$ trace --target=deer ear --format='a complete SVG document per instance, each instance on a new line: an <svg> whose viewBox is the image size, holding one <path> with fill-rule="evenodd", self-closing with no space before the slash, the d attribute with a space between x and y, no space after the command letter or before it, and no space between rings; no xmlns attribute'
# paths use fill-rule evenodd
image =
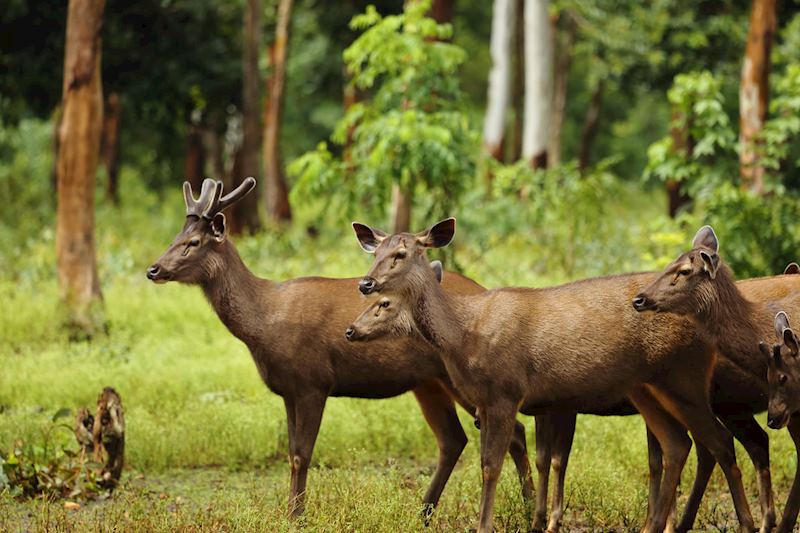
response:
<svg viewBox="0 0 800 533"><path fill-rule="evenodd" d="M356 234L356 236L362 249L368 253L374 253L376 249L384 239L388 236L385 232L371 228L369 226L353 221L352 226Z"/></svg>
<svg viewBox="0 0 800 533"><path fill-rule="evenodd" d="M436 276L438 282L441 283L443 279L443 266L441 262L436 260L432 262L431 261L430 265L434 272Z"/></svg>
<svg viewBox="0 0 800 533"><path fill-rule="evenodd" d="M783 311L779 311L775 316L774 323L775 332L777 337L781 338L784 330L790 328L790 326L787 314Z"/></svg>
<svg viewBox="0 0 800 533"><path fill-rule="evenodd" d="M786 267L783 273L785 275L791 275L800 274L800 265L799 265L795 262L790 262Z"/></svg>
<svg viewBox="0 0 800 533"><path fill-rule="evenodd" d="M456 219L452 217L438 222L425 231L416 234L417 240L422 246L430 248L440 248L446 246L451 242L455 235Z"/></svg>
<svg viewBox="0 0 800 533"><path fill-rule="evenodd" d="M714 252L718 252L719 245L717 237L712 227L707 224L698 230L698 231L693 240L692 244L693 248L706 247Z"/></svg>
<svg viewBox="0 0 800 533"><path fill-rule="evenodd" d="M789 350L792 356L797 357L800 350L800 345L798 344L798 340L796 336L791 328L787 328L783 330L783 336L782 334L783 341Z"/></svg>
<svg viewBox="0 0 800 533"><path fill-rule="evenodd" d="M226 235L226 221L224 213L216 213L212 219L210 225L211 230L212 234L216 241L221 242L225 241Z"/></svg>
<svg viewBox="0 0 800 533"><path fill-rule="evenodd" d="M715 277L719 268L719 256L715 253L710 254L706 252L701 250L700 252L700 256L703 262L703 269L708 272L711 279L715 279Z"/></svg>

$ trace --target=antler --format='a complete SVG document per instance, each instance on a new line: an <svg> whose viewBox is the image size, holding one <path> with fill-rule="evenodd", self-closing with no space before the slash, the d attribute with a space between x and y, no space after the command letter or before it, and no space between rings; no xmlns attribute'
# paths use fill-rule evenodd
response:
<svg viewBox="0 0 800 533"><path fill-rule="evenodd" d="M205 179L203 182L199 199L195 201L192 191L191 186L189 182L184 182L183 189L187 216L192 215L209 219L238 201L252 190L256 184L256 180L252 177L247 177L238 187L223 197L223 182L210 179Z"/></svg>

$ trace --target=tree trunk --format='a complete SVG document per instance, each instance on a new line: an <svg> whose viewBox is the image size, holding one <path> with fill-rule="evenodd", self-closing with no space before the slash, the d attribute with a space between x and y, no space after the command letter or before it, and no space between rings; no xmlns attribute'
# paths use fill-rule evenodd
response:
<svg viewBox="0 0 800 533"><path fill-rule="evenodd" d="M440 24L447 23L451 23L453 18L453 12L455 0L433 0L429 14L430 17Z"/></svg>
<svg viewBox="0 0 800 533"><path fill-rule="evenodd" d="M694 148L694 139L690 136L691 124L691 116L685 121L681 120L680 111L675 107L671 121L672 125L670 132L673 143L673 150L677 153L681 154L685 161L689 161L692 156ZM666 187L668 198L668 213L671 218L675 218L679 210L689 202L690 198L683 189L681 181L669 178L666 182ZM681 128L676 125L682 122L684 124Z"/></svg>
<svg viewBox="0 0 800 533"><path fill-rule="evenodd" d="M548 148L548 155L551 165L558 165L561 160L561 135L565 112L569 73L571 68L572 50L575 41L577 28L575 22L568 12L562 12L561 16L553 20L553 35L556 40L556 64L554 76L554 90L551 123L551 130ZM561 23L562 31L558 31L559 22Z"/></svg>
<svg viewBox="0 0 800 533"><path fill-rule="evenodd" d="M196 195L200 191L204 177L205 157L202 135L202 130L199 124L192 121L187 125L187 140L184 164L184 174L185 180L191 184L192 189Z"/></svg>
<svg viewBox="0 0 800 533"><path fill-rule="evenodd" d="M280 155L280 132L285 81L287 49L293 0L280 0L278 6L275 40L269 50L269 63L272 70L266 82L268 95L265 102L263 151L265 182L265 200L268 216L274 221L286 221L291 219L291 210L288 198L288 192Z"/></svg>
<svg viewBox="0 0 800 533"><path fill-rule="evenodd" d="M494 0L490 50L491 50L492 66L489 73L487 107L483 135L483 143L484 151L499 162L503 160L504 135L506 123L506 113L509 101L511 76L511 40L514 30L516 0Z"/></svg>
<svg viewBox="0 0 800 533"><path fill-rule="evenodd" d="M413 202L413 190L406 190L401 188L400 184L395 182L392 186L392 233L406 232L410 232L411 218L411 209Z"/></svg>
<svg viewBox="0 0 800 533"><path fill-rule="evenodd" d="M106 197L115 205L119 205L118 179L119 171L119 164L120 144L119 139L121 120L121 103L118 93L112 93L106 98L106 103L103 123L102 140L102 155L107 174L107 180Z"/></svg>
<svg viewBox="0 0 800 533"><path fill-rule="evenodd" d="M522 140L524 109L524 94L525 72L524 60L525 56L524 47L524 0L514 0L516 4L515 13L515 29L513 73L512 104L514 109L513 130L513 140L510 157L512 161L517 161L521 158L522 150Z"/></svg>
<svg viewBox="0 0 800 533"><path fill-rule="evenodd" d="M63 114L63 108L61 104L55 109L51 118L52 122L52 153L53 157L51 170L50 183L54 198L57 198L58 184L58 168L59 162L60 140L59 136Z"/></svg>
<svg viewBox="0 0 800 533"><path fill-rule="evenodd" d="M259 110L260 102L259 85L260 81L258 63L261 46L261 0L247 0L244 12L243 73L243 93L242 97L243 131L240 172L233 175L234 180L233 187L238 186L247 176L259 177L259 152L261 127ZM258 194L246 195L234 208L235 216L239 222L237 226L250 233L257 231L260 227Z"/></svg>
<svg viewBox="0 0 800 533"><path fill-rule="evenodd" d="M756 150L757 137L763 126L766 117L768 101L768 81L770 69L770 53L776 26L776 0L753 0L746 50L741 73L740 95L740 172L743 188L759 193L763 193L764 168L758 164Z"/></svg>
<svg viewBox="0 0 800 533"><path fill-rule="evenodd" d="M549 138L549 124L552 104L553 56L550 19L548 11L549 0L529 0L525 3L524 14L525 36L525 110L522 155L534 168L547 167L547 146Z"/></svg>
<svg viewBox="0 0 800 533"><path fill-rule="evenodd" d="M56 232L57 264L60 296L66 310L66 320L73 337L91 336L104 328L102 297L96 266L94 228L94 193L102 124L103 104L100 72L101 52L101 31L105 0L70 0L68 9L62 101L63 112L59 134L57 228Z"/></svg>
<svg viewBox="0 0 800 533"><path fill-rule="evenodd" d="M600 112L602 104L602 100L604 89L604 82L600 79L594 88L585 117L581 138L579 158L579 169L582 174L589 166L591 159L591 149L596 135Z"/></svg>

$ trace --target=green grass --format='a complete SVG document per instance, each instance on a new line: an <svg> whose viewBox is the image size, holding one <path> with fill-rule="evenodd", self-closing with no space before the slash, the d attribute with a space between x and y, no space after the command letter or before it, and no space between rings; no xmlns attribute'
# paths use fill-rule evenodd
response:
<svg viewBox="0 0 800 533"><path fill-rule="evenodd" d="M0 315L0 450L7 450L16 439L40 443L50 418L59 408L92 405L104 385L117 388L126 407L127 443L123 484L109 501L86 503L79 511L66 511L61 501L17 501L0 491L0 531L215 531L423 531L419 505L436 461L436 444L411 394L388 400L329 399L315 451L306 514L299 524L285 519L289 469L286 460L286 432L283 402L262 384L246 347L227 332L196 287L150 284L143 275L145 267L158 256L180 226L181 203L177 191L163 200L137 193L140 208L115 211L101 204L98 231L98 257L110 334L88 341L70 344L59 326L52 231L48 229L0 258L14 266L0 275L0 297L5 311ZM585 531L635 531L642 525L646 509L646 452L644 428L640 417L612 418L580 417L568 475L565 529ZM359 250L349 234L324 232L318 241L309 241L299 225L280 237L270 233L236 241L245 261L257 274L277 280L305 274L356 276L367 270L371 258ZM462 411L462 421L470 440L428 531L465 531L476 524L480 491L478 432ZM462 245L457 253L469 274L491 286L506 284L546 285L564 279L561 273L536 274L530 252L511 239L497 242L490 260L481 261L484 252ZM495 526L500 531L525 530L526 518L512 464L506 463L495 509ZM731 529L736 523L723 477L716 472L697 525L704 530ZM777 502L782 508L796 464L790 441L785 432L771 432ZM737 448L753 510L757 514L755 477L744 452ZM694 468L691 458L681 488L684 500ZM527 428L532 460L534 448L532 419L521 417ZM509 263L526 265L524 269L508 269ZM57 437L69 443L66 431Z"/></svg>

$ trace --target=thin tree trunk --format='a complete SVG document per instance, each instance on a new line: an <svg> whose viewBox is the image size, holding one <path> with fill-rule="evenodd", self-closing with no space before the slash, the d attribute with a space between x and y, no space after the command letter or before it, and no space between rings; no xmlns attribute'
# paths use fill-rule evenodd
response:
<svg viewBox="0 0 800 533"><path fill-rule="evenodd" d="M399 184L395 182L392 187L392 229L393 233L406 232L410 232L411 218L411 209L413 202L413 189L405 190Z"/></svg>
<svg viewBox="0 0 800 533"><path fill-rule="evenodd" d="M492 62L488 80L488 93L486 113L483 134L483 145L485 153L499 161L503 160L504 137L506 122L506 114L510 97L511 65L512 56L511 49L511 42L514 31L516 0L494 0L491 39L490 47Z"/></svg>
<svg viewBox="0 0 800 533"><path fill-rule="evenodd" d="M589 166L591 159L591 149L596 135L602 103L602 99L604 91L604 82L600 79L594 88L585 117L581 138L579 157L579 169L582 174Z"/></svg>
<svg viewBox="0 0 800 533"><path fill-rule="evenodd" d="M516 6L514 51L512 101L512 105L514 109L513 130L513 142L510 157L512 161L517 161L521 158L522 150L523 125L524 113L525 56L524 47L524 0L515 0Z"/></svg>
<svg viewBox="0 0 800 533"><path fill-rule="evenodd" d="M202 135L202 130L199 124L192 121L187 126L187 135L185 156L184 163L184 179L190 183L194 191L200 191L204 177L205 157Z"/></svg>
<svg viewBox="0 0 800 533"><path fill-rule="evenodd" d="M265 110L263 150L265 182L265 200L268 216L275 221L286 221L291 219L291 210L288 197L288 191L283 170L279 145L286 67L286 60L293 0L279 0L275 40L269 50L269 61L271 72L267 79L267 96L265 104Z"/></svg>
<svg viewBox="0 0 800 533"><path fill-rule="evenodd" d="M740 172L743 188L759 193L763 193L764 168L758 164L756 149L757 137L763 126L766 117L768 101L768 81L770 69L770 56L772 43L776 27L776 0L753 0L746 50L741 73L740 95Z"/></svg>
<svg viewBox="0 0 800 533"><path fill-rule="evenodd" d="M453 13L455 0L433 0L430 11L429 11L428 15L440 24L447 23L451 23L453 19Z"/></svg>
<svg viewBox="0 0 800 533"><path fill-rule="evenodd" d="M94 228L94 192L99 153L103 110L102 87L100 74L101 54L101 32L105 0L70 0L68 9L62 101L63 111L59 134L57 227L56 234L57 267L61 301L65 305L67 324L74 336L91 336L104 328L102 297L96 266Z"/></svg>
<svg viewBox="0 0 800 533"><path fill-rule="evenodd" d="M261 47L261 0L247 0L244 12L243 73L243 93L242 97L243 131L240 172L233 175L234 180L233 187L238 186L247 176L259 177L259 152L261 127L259 109L260 101L258 60ZM250 233L257 231L260 227L258 194L246 195L234 208L235 216L239 222L238 226Z"/></svg>
<svg viewBox="0 0 800 533"><path fill-rule="evenodd" d="M673 150L678 153L687 161L691 159L694 148L694 139L690 136L691 124L691 116L685 121L681 120L680 111L675 107L671 121L672 125L670 132L673 143ZM675 218L679 210L689 202L690 198L683 189L681 181L671 178L666 180L666 187L668 198L668 213L671 218ZM681 128L676 125L680 123L684 123Z"/></svg>
<svg viewBox="0 0 800 533"><path fill-rule="evenodd" d="M106 103L103 124L102 141L102 156L104 164L106 168L107 177L106 197L115 205L119 205L118 179L119 173L120 136L121 114L121 102L118 93L110 93L106 100Z"/></svg>
<svg viewBox="0 0 800 533"><path fill-rule="evenodd" d="M525 37L525 114L523 136L523 158L529 162L533 168L547 167L547 146L549 138L549 125L552 102L553 68L553 55L550 18L548 11L549 0L529 0L525 2L524 15Z"/></svg>
<svg viewBox="0 0 800 533"><path fill-rule="evenodd" d="M562 12L561 16L553 21L553 35L556 42L556 66L554 76L554 90L551 123L551 130L548 149L548 155L551 165L558 165L561 160L561 137L566 105L568 81L572 57L572 50L575 41L577 28L575 22L568 12ZM558 31L559 22L561 22L562 32ZM557 38L560 33L562 38Z"/></svg>

